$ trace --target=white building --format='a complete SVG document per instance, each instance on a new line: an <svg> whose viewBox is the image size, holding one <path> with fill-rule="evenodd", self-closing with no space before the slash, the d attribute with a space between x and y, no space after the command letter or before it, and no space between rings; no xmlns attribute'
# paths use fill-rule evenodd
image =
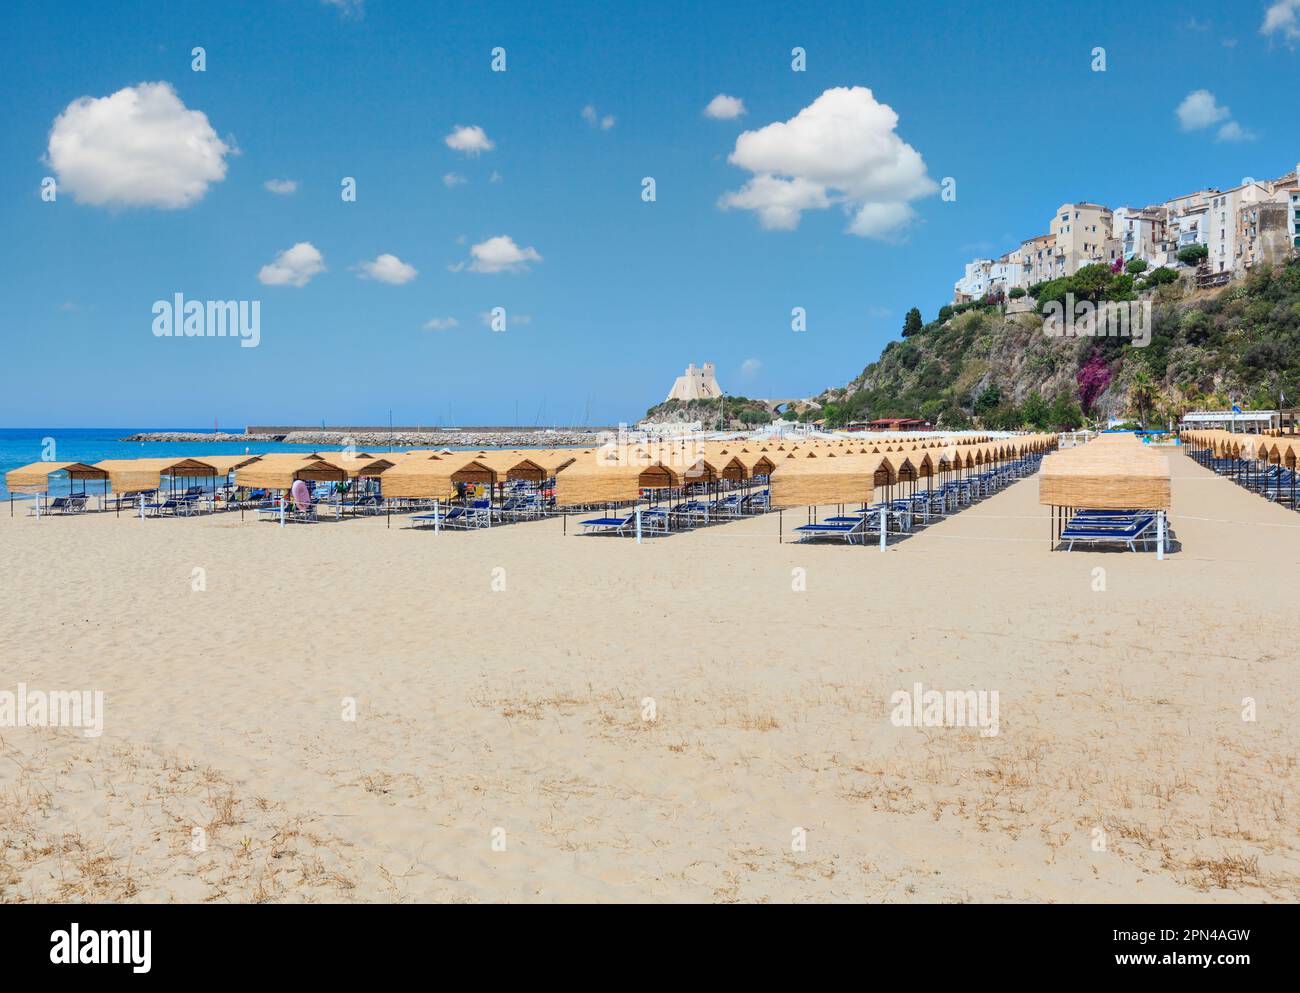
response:
<svg viewBox="0 0 1300 993"><path fill-rule="evenodd" d="M1300 185L1284 190L1289 199L1290 213L1290 231L1292 247L1300 250Z"/></svg>
<svg viewBox="0 0 1300 993"><path fill-rule="evenodd" d="M989 259L977 259L965 265L965 275L954 284L954 302L963 303L981 299L989 293L991 269L994 263Z"/></svg>
<svg viewBox="0 0 1300 993"><path fill-rule="evenodd" d="M1157 205L1140 208L1122 207L1115 210L1113 217L1113 238L1120 243L1120 249L1126 262L1136 259L1143 259L1153 268L1167 263L1165 245L1168 240L1167 226L1168 214L1165 207Z"/></svg>

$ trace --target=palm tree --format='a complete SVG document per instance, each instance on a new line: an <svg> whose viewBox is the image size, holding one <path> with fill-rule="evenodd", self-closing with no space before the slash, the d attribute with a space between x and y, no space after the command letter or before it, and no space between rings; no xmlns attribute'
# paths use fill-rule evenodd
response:
<svg viewBox="0 0 1300 993"><path fill-rule="evenodd" d="M1146 367L1139 367L1134 373L1128 386L1127 400L1130 410L1137 410L1139 421L1146 427L1147 414L1156 400L1157 394L1156 385Z"/></svg>

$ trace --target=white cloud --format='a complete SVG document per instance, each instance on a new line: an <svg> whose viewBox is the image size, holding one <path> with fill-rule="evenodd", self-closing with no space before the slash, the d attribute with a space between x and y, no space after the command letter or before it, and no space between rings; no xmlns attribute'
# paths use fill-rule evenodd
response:
<svg viewBox="0 0 1300 993"><path fill-rule="evenodd" d="M1290 43L1300 39L1300 0L1278 0L1267 8L1260 30L1261 34L1268 35L1279 33Z"/></svg>
<svg viewBox="0 0 1300 993"><path fill-rule="evenodd" d="M182 208L203 198L210 184L224 179L227 169L225 157L236 151L219 138L203 112L186 108L169 83L155 82L125 88L103 98L81 97L69 104L55 120L49 136L47 160L56 173L60 188L70 191L78 202L101 206Z"/></svg>
<svg viewBox="0 0 1300 993"><path fill-rule="evenodd" d="M775 230L794 230L798 225L802 211L810 209L825 209L834 203L824 185L803 177L784 179L768 174L761 174L755 176L738 191L724 195L721 202L724 207L757 210L763 228Z"/></svg>
<svg viewBox="0 0 1300 993"><path fill-rule="evenodd" d="M279 253L272 262L262 267L258 275L259 281L266 285L290 285L301 288L316 275L325 270L323 255L309 242L299 242L288 249Z"/></svg>
<svg viewBox="0 0 1300 993"><path fill-rule="evenodd" d="M383 253L372 261L364 261L357 264L363 277L393 285L402 285L414 279L418 273L414 267L402 261L393 254Z"/></svg>
<svg viewBox="0 0 1300 993"><path fill-rule="evenodd" d="M740 370L742 377L751 378L757 374L763 365L760 360L756 358L747 358L741 363Z"/></svg>
<svg viewBox="0 0 1300 993"><path fill-rule="evenodd" d="M503 235L492 237L470 247L471 260L468 267L472 271L482 273L516 272L527 271L528 263L542 261L542 256L532 247L520 248L510 236Z"/></svg>
<svg viewBox="0 0 1300 993"><path fill-rule="evenodd" d="M898 116L888 105L877 102L869 88L830 88L790 120L740 134L728 161L755 174L740 190L722 195L719 207L756 210L764 228L787 230L796 228L803 211L839 204L851 217L847 233L884 239L894 236L915 217L909 202L934 193L939 187L928 175L922 156L895 133Z"/></svg>
<svg viewBox="0 0 1300 993"><path fill-rule="evenodd" d="M446 187L450 188L467 183L468 181L465 176L454 172L449 172L442 177L442 181Z"/></svg>
<svg viewBox="0 0 1300 993"><path fill-rule="evenodd" d="M459 322L455 317L449 316L444 318L433 318L424 325L425 330L439 331L452 329L459 326Z"/></svg>
<svg viewBox="0 0 1300 993"><path fill-rule="evenodd" d="M1239 142L1256 140L1257 136L1254 132L1244 129L1237 121L1228 121L1217 131L1216 141L1225 142Z"/></svg>
<svg viewBox="0 0 1300 993"><path fill-rule="evenodd" d="M489 182L495 184L502 182L503 177L500 173L494 170L489 177Z"/></svg>
<svg viewBox="0 0 1300 993"><path fill-rule="evenodd" d="M608 130L612 128L616 122L615 117L609 114L600 115L594 106L589 104L582 108L581 115L586 122L594 127L598 127L602 130Z"/></svg>
<svg viewBox="0 0 1300 993"><path fill-rule="evenodd" d="M263 185L270 192L281 195L287 195L295 193L298 188L298 184L296 180L282 179L269 179Z"/></svg>
<svg viewBox="0 0 1300 993"><path fill-rule="evenodd" d="M739 98L720 93L709 102L704 111L704 115L714 119L733 119L745 114L746 110L743 101Z"/></svg>
<svg viewBox="0 0 1300 993"><path fill-rule="evenodd" d="M1189 93L1175 110L1182 130L1187 131L1203 129L1230 117L1230 108L1220 106L1212 93L1203 88Z"/></svg>
<svg viewBox="0 0 1300 993"><path fill-rule="evenodd" d="M482 127L476 125L466 126L457 125L444 139L447 146L474 158L482 152L491 150L496 146L487 136Z"/></svg>
<svg viewBox="0 0 1300 993"><path fill-rule="evenodd" d="M1212 92L1203 89L1190 92L1175 111L1183 131L1202 130L1220 123L1215 140L1221 142L1238 142L1255 140L1257 136L1232 118L1229 107L1220 105Z"/></svg>

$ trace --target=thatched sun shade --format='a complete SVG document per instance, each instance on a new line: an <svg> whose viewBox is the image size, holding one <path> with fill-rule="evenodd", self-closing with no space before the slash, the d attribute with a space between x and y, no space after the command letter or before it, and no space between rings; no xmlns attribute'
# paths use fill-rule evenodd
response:
<svg viewBox="0 0 1300 993"><path fill-rule="evenodd" d="M771 502L775 506L785 507L870 502L875 488L895 481L891 465L885 457L873 455L815 459L788 459L779 461L771 474L772 486Z"/></svg>
<svg viewBox="0 0 1300 993"><path fill-rule="evenodd" d="M348 470L330 461L304 457L296 453L270 453L253 463L237 469L235 473L236 484L241 487L287 490L291 488L294 481L300 479L307 481L342 481L348 478Z"/></svg>
<svg viewBox="0 0 1300 993"><path fill-rule="evenodd" d="M199 460L183 458L179 459L145 458L129 460L105 460L95 464L95 468L102 469L108 473L112 490L117 494L156 490L160 488L162 475L175 477L213 477L218 474L215 466Z"/></svg>
<svg viewBox="0 0 1300 993"><path fill-rule="evenodd" d="M244 454L246 455L205 455L199 460L208 465L212 466L217 476L225 476L236 470L259 460L260 456Z"/></svg>
<svg viewBox="0 0 1300 993"><path fill-rule="evenodd" d="M1131 509L1167 510L1172 506L1168 458L1131 439L1128 444L1092 443L1055 453L1044 459L1040 472L1039 501L1043 505L1106 510Z"/></svg>
<svg viewBox="0 0 1300 993"><path fill-rule="evenodd" d="M48 488L48 476L65 471L70 480L103 480L109 477L106 470L80 462L37 462L9 471L6 475L6 485L12 492L46 492Z"/></svg>

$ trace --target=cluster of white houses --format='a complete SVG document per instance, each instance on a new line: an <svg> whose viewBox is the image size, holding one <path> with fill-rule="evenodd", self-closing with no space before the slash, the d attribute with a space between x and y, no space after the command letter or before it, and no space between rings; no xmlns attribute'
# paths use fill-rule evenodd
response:
<svg viewBox="0 0 1300 993"><path fill-rule="evenodd" d="M998 259L976 259L966 265L964 276L955 283L954 303L964 303L1068 275L1089 264L1142 259L1152 268L1177 266L1177 252L1196 243L1207 247L1208 254L1199 278L1213 285L1243 275L1256 265L1281 263L1300 247L1300 166L1277 180L1250 180L1229 190L1205 189L1151 206L1110 208L1092 202L1063 203L1051 219L1048 233L1031 238Z"/></svg>

